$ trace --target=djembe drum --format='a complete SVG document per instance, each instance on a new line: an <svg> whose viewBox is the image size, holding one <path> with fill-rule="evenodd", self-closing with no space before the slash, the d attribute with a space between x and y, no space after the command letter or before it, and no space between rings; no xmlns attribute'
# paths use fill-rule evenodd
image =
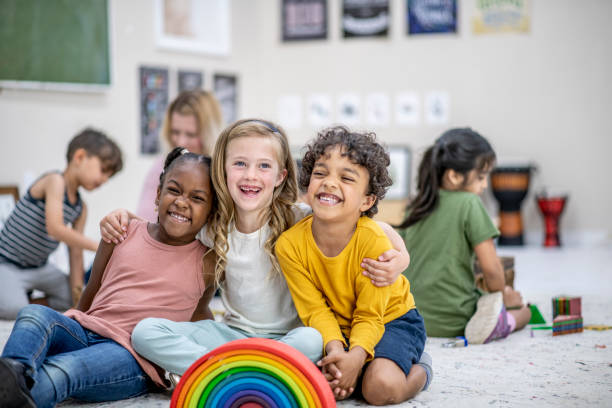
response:
<svg viewBox="0 0 612 408"><path fill-rule="evenodd" d="M556 247L561 246L559 235L559 220L565 206L567 199L567 195L561 196L555 196L551 197L542 195L535 197L539 208L543 215L545 223L545 239L543 245L546 247Z"/></svg>
<svg viewBox="0 0 612 408"><path fill-rule="evenodd" d="M523 245L523 227L520 209L523 201L527 194L530 180L531 166L515 166L513 167L496 167L491 173L491 182L493 195L499 203L500 207L500 236L498 240L498 245Z"/></svg>

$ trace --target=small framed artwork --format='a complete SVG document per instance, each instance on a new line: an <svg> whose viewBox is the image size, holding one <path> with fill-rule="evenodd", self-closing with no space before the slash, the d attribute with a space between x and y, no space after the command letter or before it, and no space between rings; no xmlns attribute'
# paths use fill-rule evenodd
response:
<svg viewBox="0 0 612 408"><path fill-rule="evenodd" d="M408 35L422 34L445 33L455 33L457 29L457 11L456 0L406 0L407 6Z"/></svg>
<svg viewBox="0 0 612 408"><path fill-rule="evenodd" d="M322 39L327 39L327 0L282 0L282 41L288 41Z"/></svg>
<svg viewBox="0 0 612 408"><path fill-rule="evenodd" d="M342 25L343 37L347 38L356 37L385 37L389 34L390 20L389 0L342 0Z"/></svg>
<svg viewBox="0 0 612 408"><path fill-rule="evenodd" d="M214 93L220 104L224 121L227 123L232 123L238 119L238 99L237 78L235 75L223 74L215 74L213 80L213 85Z"/></svg>
<svg viewBox="0 0 612 408"><path fill-rule="evenodd" d="M177 75L178 77L178 91L181 92L186 91L199 90L203 89L203 76L202 72L197 71L193 71L179 70Z"/></svg>
<svg viewBox="0 0 612 408"><path fill-rule="evenodd" d="M162 49L172 51L197 53L222 56L227 56L230 52L230 0L155 0L154 5L155 25L157 46Z"/></svg>
<svg viewBox="0 0 612 408"><path fill-rule="evenodd" d="M141 135L140 152L143 154L155 154L159 152L159 133L168 101L168 70L165 68L159 68L140 66L140 89Z"/></svg>
<svg viewBox="0 0 612 408"><path fill-rule="evenodd" d="M408 198L410 193L410 184L411 174L412 156L410 148L406 146L398 145L393 145L389 147L390 161L389 172L393 182L392 186L387 191L385 198L387 200L402 200Z"/></svg>

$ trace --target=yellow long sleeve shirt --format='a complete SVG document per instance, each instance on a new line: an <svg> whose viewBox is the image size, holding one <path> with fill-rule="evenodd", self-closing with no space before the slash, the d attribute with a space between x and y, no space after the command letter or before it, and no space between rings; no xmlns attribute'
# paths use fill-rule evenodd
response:
<svg viewBox="0 0 612 408"><path fill-rule="evenodd" d="M366 216L360 218L352 238L340 254L334 257L326 257L317 246L312 233L312 216L308 216L283 233L276 242L276 254L294 301L298 313L303 323L318 330L323 336L324 345L333 340L339 340L346 346L345 336L349 339L350 347L360 346L369 353L369 359L374 358L374 348L384 334L384 324L401 316L415 307L408 280L402 275L391 285L384 287L375 287L368 278L362 274L361 261L366 257L375 259L392 246L388 238L376 222Z"/></svg>

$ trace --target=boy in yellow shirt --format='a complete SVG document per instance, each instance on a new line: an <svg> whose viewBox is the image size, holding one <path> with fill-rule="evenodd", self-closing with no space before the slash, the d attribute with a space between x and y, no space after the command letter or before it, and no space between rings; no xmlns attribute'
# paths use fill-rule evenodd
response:
<svg viewBox="0 0 612 408"><path fill-rule="evenodd" d="M371 218L377 211L377 202L381 199L392 182L388 174L389 156L371 133L359 134L340 126L324 130L309 147L303 159L299 182L300 187L307 191L305 196L313 211L313 215L305 218L281 235L276 244L276 254L292 295L298 314L305 325L315 328L322 334L326 356L319 363L338 400L346 398L360 385L362 395L369 404L379 405L397 403L410 399L428 386L432 376L431 359L423 350L426 338L423 320L416 308L408 280L403 275L391 285L384 287L374 287L363 273L359 262L365 257L376 258L392 246L382 229Z"/></svg>

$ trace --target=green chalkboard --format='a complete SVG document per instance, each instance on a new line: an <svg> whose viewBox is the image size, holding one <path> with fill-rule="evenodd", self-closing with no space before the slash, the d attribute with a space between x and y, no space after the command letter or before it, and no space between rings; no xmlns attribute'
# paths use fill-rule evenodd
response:
<svg viewBox="0 0 612 408"><path fill-rule="evenodd" d="M107 0L0 0L0 86L38 83L110 86L110 69L108 7Z"/></svg>

